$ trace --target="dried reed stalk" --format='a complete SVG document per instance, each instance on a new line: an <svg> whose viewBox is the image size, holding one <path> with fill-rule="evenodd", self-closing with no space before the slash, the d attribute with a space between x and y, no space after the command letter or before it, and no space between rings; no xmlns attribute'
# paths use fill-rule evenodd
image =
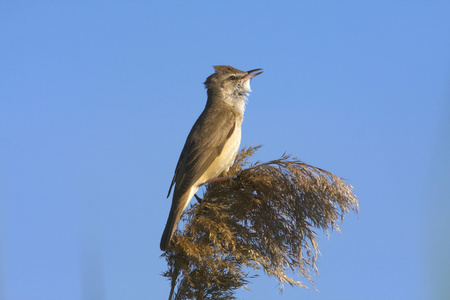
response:
<svg viewBox="0 0 450 300"><path fill-rule="evenodd" d="M250 269L263 269L266 274L277 279L282 290L284 282L294 286L305 287L302 283L289 276L292 272L305 277L314 285L311 274L317 273L316 260L319 253L317 238L314 230L321 229L328 234L330 229L339 231L337 221L343 221L344 214L352 210L358 212L358 200L352 192L352 186L329 172L303 163L297 159L284 155L279 159L264 163L249 164L248 160L259 147L249 147L241 151L228 174L234 174L233 179L207 184L202 203L193 204L183 215L185 226L183 230L177 230L167 251L163 254L168 264L168 269L163 275L171 281L170 299L235 299L234 292L248 283Z"/></svg>

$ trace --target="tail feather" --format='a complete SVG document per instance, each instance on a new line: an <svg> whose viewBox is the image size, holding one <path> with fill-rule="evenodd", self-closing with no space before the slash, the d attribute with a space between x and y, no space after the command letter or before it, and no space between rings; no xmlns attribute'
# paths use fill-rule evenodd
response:
<svg viewBox="0 0 450 300"><path fill-rule="evenodd" d="M186 193L177 200L174 197L168 219L161 239L160 246L160 250L165 251L169 244L175 230L176 229L182 213L184 209L187 205L190 200L190 193Z"/></svg>

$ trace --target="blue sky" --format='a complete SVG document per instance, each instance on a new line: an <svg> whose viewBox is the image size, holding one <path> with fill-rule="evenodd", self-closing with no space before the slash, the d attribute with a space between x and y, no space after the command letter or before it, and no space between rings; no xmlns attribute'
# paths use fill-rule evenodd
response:
<svg viewBox="0 0 450 300"><path fill-rule="evenodd" d="M95 299L166 299L169 289L168 282L160 275L165 269L165 261L160 258L159 242L172 200L165 198L179 154L189 131L205 104L206 96L202 83L213 72L212 65L227 64L245 70L264 67L264 73L253 80L243 127L242 146L264 145L254 159L263 161L277 158L285 152L348 179L360 201L360 213L348 215L341 226L342 234L320 235L319 277L314 277L318 291L287 287L281 296L274 279L262 276L253 280L249 289L237 292L241 299L444 299L449 277L449 225L447 220L450 167L450 5L449 1L308 2L304 1L148 2L36 2L2 1L0 7L0 297L7 300Z"/></svg>

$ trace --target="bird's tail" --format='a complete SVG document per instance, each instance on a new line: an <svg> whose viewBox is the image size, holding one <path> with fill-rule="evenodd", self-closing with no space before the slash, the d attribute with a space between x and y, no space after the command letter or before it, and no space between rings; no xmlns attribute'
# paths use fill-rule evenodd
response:
<svg viewBox="0 0 450 300"><path fill-rule="evenodd" d="M184 209L187 205L191 197L190 193L185 193L177 200L173 199L171 208L167 222L161 239L160 246L160 250L165 251L166 250L179 221L182 213Z"/></svg>

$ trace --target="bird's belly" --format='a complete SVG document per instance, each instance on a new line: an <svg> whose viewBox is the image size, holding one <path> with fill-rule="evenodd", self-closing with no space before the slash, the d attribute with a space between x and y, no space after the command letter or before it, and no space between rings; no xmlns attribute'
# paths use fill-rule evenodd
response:
<svg viewBox="0 0 450 300"><path fill-rule="evenodd" d="M230 168L234 161L239 149L241 138L241 129L238 125L236 129L225 144L220 155L215 159L211 165L206 171L202 177L199 183L204 183L206 180L217 177L219 175L223 172L228 170Z"/></svg>

